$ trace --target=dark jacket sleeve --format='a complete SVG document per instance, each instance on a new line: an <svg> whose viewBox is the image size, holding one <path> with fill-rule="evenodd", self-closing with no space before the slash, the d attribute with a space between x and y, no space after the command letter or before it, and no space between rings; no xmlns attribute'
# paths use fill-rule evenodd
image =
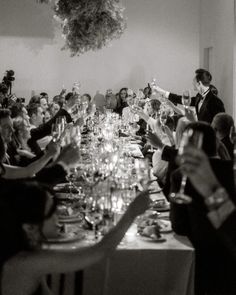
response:
<svg viewBox="0 0 236 295"><path fill-rule="evenodd" d="M186 205L182 205L171 202L170 218L172 225L172 227L175 233L180 235L184 235L188 236L190 232L189 223L188 213ZM171 193L173 193L178 192L180 187L181 179L182 176L180 172L176 170L171 176L171 190L170 188Z"/></svg>
<svg viewBox="0 0 236 295"><path fill-rule="evenodd" d="M211 99L214 101L210 104L209 104L211 109L210 110L212 119L213 121L214 116L219 113L224 112L225 112L224 104L223 103L218 97L214 96Z"/></svg>
<svg viewBox="0 0 236 295"><path fill-rule="evenodd" d="M31 129L31 137L28 141L27 143L31 150L37 155L38 155L42 152L38 144L37 145L37 140L41 139L42 138L51 134L52 125L55 124L57 118L60 117L65 117L67 122L68 123L72 122L72 119L70 115L66 110L62 109L60 109L55 116L46 123L39 126L39 127Z"/></svg>
<svg viewBox="0 0 236 295"><path fill-rule="evenodd" d="M67 174L66 172L62 166L58 164L56 164L56 165L44 168L36 174L36 177L37 181L45 183L51 185L49 186L54 186L59 183L65 182L65 179Z"/></svg>
<svg viewBox="0 0 236 295"><path fill-rule="evenodd" d="M47 123L43 124L38 127L31 130L31 139L36 141L42 138L51 134L52 125L55 124L57 118L65 116L67 123L73 122L72 121L71 117L66 110L62 109L60 109L54 117L50 119Z"/></svg>
<svg viewBox="0 0 236 295"><path fill-rule="evenodd" d="M181 96L176 94L171 93L170 92L169 97L168 99L175 104L182 104L182 97Z"/></svg>
<svg viewBox="0 0 236 295"><path fill-rule="evenodd" d="M168 145L164 146L163 150L162 151L162 160L169 162L171 162L175 161L176 155L177 157L178 150L173 146L166 146Z"/></svg>
<svg viewBox="0 0 236 295"><path fill-rule="evenodd" d="M218 233L225 245L231 253L233 256L235 260L236 258L236 211L234 211L226 220L217 231L218 231Z"/></svg>
<svg viewBox="0 0 236 295"><path fill-rule="evenodd" d="M171 93L169 94L169 98L168 98L172 103L177 104L182 104L182 96L180 95L175 94ZM195 106L198 99L198 97L191 97L191 104L189 105L194 106Z"/></svg>

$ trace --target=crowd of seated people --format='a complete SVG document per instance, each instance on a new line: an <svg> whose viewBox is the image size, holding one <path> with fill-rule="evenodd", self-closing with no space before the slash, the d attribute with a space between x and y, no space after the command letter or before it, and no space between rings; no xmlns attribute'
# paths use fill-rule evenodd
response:
<svg viewBox="0 0 236 295"><path fill-rule="evenodd" d="M77 270L96 261L105 255L105 251L114 249L135 217L148 208L148 192L139 195L118 224L98 245L70 253L43 253L37 250L45 234L52 234L53 229L47 226L54 215L55 207L51 187L64 180L70 168L75 166L79 156L79 148L71 144L61 147L53 141L51 131L58 118L63 117L68 126L85 126L87 121L95 112L104 113L106 109L114 111L128 124L139 124L138 136L141 140L144 156L149 158L158 182L171 206L170 216L173 229L177 234L188 236L196 251L195 295L227 295L236 294L236 282L234 278L235 252L234 222L235 216L235 182L233 170L234 150L233 132L234 128L234 119L225 113L224 104L218 96L218 91L211 83L212 78L210 73L203 69L197 69L193 81L197 95L191 98L191 106L181 108L182 96L164 90L158 86L140 89L142 96L137 97L132 89L123 86L118 93L108 88L105 95L98 93L92 98L88 93L79 96L74 89L69 93L64 89L51 100L45 92L33 96L26 107L24 103L14 103L7 108L0 108L0 172L1 190L0 209L9 211L15 218L12 224L12 235L1 245L2 284L2 290L11 291L10 281L16 280L19 285L26 281L22 294L30 294L46 285L38 278L49 272L63 272ZM185 192L192 200L188 203L175 202L173 196L181 189L183 172L188 177L185 186ZM191 141L187 144L184 140L189 133L202 135L201 147L195 147ZM18 278L17 272L22 265L22 254L25 260L22 278ZM48 263L49 257L54 257L61 267ZM6 228L0 222L0 231L5 234ZM14 212L22 196L22 202L19 206L20 210ZM31 274L28 268L34 261L34 267ZM35 202L30 196L35 194ZM218 202L220 195L224 201ZM166 102L163 108L163 98ZM18 237L19 245L15 243ZM17 246L11 247L11 243ZM3 214L0 218L5 218ZM17 270L14 274L13 269Z"/></svg>

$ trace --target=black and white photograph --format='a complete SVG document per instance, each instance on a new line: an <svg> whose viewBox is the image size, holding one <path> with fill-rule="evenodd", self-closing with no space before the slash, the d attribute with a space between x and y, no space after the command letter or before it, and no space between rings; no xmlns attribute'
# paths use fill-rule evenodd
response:
<svg viewBox="0 0 236 295"><path fill-rule="evenodd" d="M0 0L0 295L236 295L236 129L234 121L236 115L236 0Z"/></svg>

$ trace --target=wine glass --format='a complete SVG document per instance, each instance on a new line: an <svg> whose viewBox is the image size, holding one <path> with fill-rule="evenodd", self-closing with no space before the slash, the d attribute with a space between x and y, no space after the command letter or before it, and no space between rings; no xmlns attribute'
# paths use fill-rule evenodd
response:
<svg viewBox="0 0 236 295"><path fill-rule="evenodd" d="M166 125L167 120L168 116L166 111L162 111L159 118L160 120L161 125L162 127Z"/></svg>
<svg viewBox="0 0 236 295"><path fill-rule="evenodd" d="M183 154L184 147L189 144L193 145L199 149L201 149L203 141L203 134L202 132L194 131L191 129L185 132L184 132L181 140L178 152L179 156ZM174 203L181 204L189 204L192 202L192 198L186 194L185 193L185 189L187 180L187 176L183 173L182 177L179 191L175 193L171 193L169 196L170 201Z"/></svg>
<svg viewBox="0 0 236 295"><path fill-rule="evenodd" d="M144 159L135 159L135 161L134 165L138 183L137 184L141 192L142 191L146 189L147 189L148 183L149 185L150 177L150 166L148 160Z"/></svg>
<svg viewBox="0 0 236 295"><path fill-rule="evenodd" d="M73 94L79 94L79 92L81 87L81 83L80 82L77 82L73 83L73 85L72 90Z"/></svg>
<svg viewBox="0 0 236 295"><path fill-rule="evenodd" d="M96 242L98 238L98 233L99 233L98 229L98 225L100 224L103 219L103 214L99 208L91 206L93 207L86 209L86 213L85 218L90 224L91 222L93 232L94 234L94 241Z"/></svg>
<svg viewBox="0 0 236 295"><path fill-rule="evenodd" d="M184 108L188 109L191 103L191 94L189 90L185 90L183 93L182 98L182 103L184 107Z"/></svg>
<svg viewBox="0 0 236 295"><path fill-rule="evenodd" d="M59 124L57 123L53 123L55 124L52 124L51 130L51 134L53 142L57 142L60 138L61 134L61 129Z"/></svg>

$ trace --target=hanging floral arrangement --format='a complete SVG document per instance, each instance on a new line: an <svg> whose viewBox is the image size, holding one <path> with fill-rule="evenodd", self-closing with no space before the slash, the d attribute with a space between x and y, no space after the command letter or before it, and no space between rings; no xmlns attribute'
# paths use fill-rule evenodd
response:
<svg viewBox="0 0 236 295"><path fill-rule="evenodd" d="M126 28L126 22L123 14L124 8L120 2L120 0L56 0L54 5L55 19L60 22L62 29L62 34L65 39L65 44L63 49L69 49L72 56L80 55L90 50L98 50L105 46L112 40L119 38ZM51 2L48 0L36 0L41 3L46 3Z"/></svg>

